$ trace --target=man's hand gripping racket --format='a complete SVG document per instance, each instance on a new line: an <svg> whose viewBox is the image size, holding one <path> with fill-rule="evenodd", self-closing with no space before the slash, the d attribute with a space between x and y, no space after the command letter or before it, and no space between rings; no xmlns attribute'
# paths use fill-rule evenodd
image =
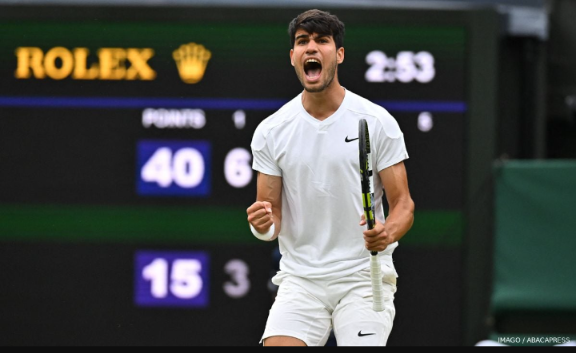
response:
<svg viewBox="0 0 576 353"><path fill-rule="evenodd" d="M370 139L369 134L368 125L365 119L361 119L359 122L358 134L359 138L359 154L360 166L361 186L364 215L368 229L373 229L375 225L374 208L374 201L373 176L371 158ZM384 311L383 293L382 274L377 251L371 251L370 262L370 269L373 297L373 307L374 311Z"/></svg>

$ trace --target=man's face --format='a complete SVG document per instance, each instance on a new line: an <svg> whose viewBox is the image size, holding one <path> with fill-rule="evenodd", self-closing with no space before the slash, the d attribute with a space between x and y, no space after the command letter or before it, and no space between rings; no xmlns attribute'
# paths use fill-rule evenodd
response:
<svg viewBox="0 0 576 353"><path fill-rule="evenodd" d="M337 65L343 61L344 55L344 48L337 49L332 35L320 35L316 33L309 33L302 29L298 29L295 34L295 42L294 47L290 52L291 62L302 85L307 92L320 92L327 88L332 82L337 72Z"/></svg>

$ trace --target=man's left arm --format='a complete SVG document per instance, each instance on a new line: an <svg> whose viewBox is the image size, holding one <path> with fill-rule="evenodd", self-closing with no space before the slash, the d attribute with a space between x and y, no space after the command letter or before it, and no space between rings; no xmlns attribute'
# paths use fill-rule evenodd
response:
<svg viewBox="0 0 576 353"><path fill-rule="evenodd" d="M414 213L415 205L411 197L408 185L407 174L404 162L401 162L380 171L379 174L389 207L389 213L386 218L384 226L389 238L388 244L399 240L409 231L413 224L414 218Z"/></svg>
<svg viewBox="0 0 576 353"><path fill-rule="evenodd" d="M371 230L364 231L364 237L367 249L373 251L383 251L390 244L401 239L411 229L414 219L414 213L415 205L410 195L407 178L407 174L404 162L400 162L380 171L379 174L389 207L389 211L384 224L377 221L375 227ZM362 218L360 225L364 225L366 221Z"/></svg>

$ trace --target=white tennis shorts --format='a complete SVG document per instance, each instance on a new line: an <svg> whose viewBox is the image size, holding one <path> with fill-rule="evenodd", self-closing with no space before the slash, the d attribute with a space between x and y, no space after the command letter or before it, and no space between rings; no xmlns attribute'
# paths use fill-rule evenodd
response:
<svg viewBox="0 0 576 353"><path fill-rule="evenodd" d="M334 280L310 280L280 272L273 279L274 283L279 284L278 292L269 314L264 333L260 342L271 336L290 336L300 339L309 346L325 346L332 329L338 346L385 346L391 331L395 315L394 296L396 289L396 274L394 269L383 275L385 306L384 311L378 312L373 311L372 292L369 268L348 276Z"/></svg>

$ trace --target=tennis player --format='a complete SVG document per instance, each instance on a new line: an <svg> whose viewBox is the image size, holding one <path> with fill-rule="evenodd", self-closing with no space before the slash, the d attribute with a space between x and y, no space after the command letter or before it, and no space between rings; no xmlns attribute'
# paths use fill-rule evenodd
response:
<svg viewBox="0 0 576 353"><path fill-rule="evenodd" d="M292 100L259 124L252 139L253 169L258 172L256 201L247 209L248 221L253 234L261 240L278 240L281 254L280 269L272 280L279 287L260 342L265 346L324 346L333 328L338 346L385 346L391 331L395 314L394 298L397 276L391 254L413 223L414 204L410 195L404 161L408 156L402 132L396 120L383 108L357 95L341 86L338 79L338 65L344 61L344 25L334 14L314 9L300 14L290 22L288 31L291 39L290 61L304 89ZM376 226L368 231L363 216L359 170L358 121L365 118L369 125L374 170ZM384 286L385 310L380 312L373 311L369 263L370 250L379 251ZM384 190L390 213L385 220L382 202Z"/></svg>

